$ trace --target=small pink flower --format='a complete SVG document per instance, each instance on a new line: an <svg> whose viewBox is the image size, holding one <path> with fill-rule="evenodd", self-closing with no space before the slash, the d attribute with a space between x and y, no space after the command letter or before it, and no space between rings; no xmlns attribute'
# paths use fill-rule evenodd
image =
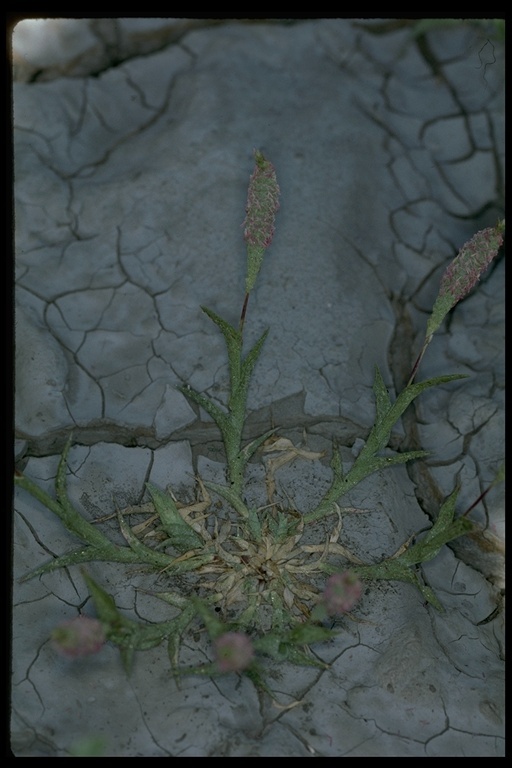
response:
<svg viewBox="0 0 512 768"><path fill-rule="evenodd" d="M99 620L85 616L79 615L78 617L64 622L59 625L52 631L51 636L52 643L55 649L60 653L69 657L77 657L90 655L98 652L106 641L105 631L103 625Z"/></svg>
<svg viewBox="0 0 512 768"><path fill-rule="evenodd" d="M221 673L241 671L247 668L251 663L254 657L254 649L250 638L245 634L237 632L227 632L217 638L214 642L214 648L217 667Z"/></svg>
<svg viewBox="0 0 512 768"><path fill-rule="evenodd" d="M346 571L342 573L333 574L328 580L323 595L323 602L328 615L334 615L347 612L351 610L361 597L362 591L362 584L354 573Z"/></svg>

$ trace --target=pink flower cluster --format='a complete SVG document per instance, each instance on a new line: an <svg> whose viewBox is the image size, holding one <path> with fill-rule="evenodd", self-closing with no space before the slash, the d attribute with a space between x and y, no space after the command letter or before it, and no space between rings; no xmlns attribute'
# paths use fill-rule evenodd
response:
<svg viewBox="0 0 512 768"><path fill-rule="evenodd" d="M325 590L322 597L324 606L328 615L332 616L350 611L359 600L362 594L362 584L354 573L348 571L344 571L346 572L334 574L328 579Z"/></svg>
<svg viewBox="0 0 512 768"><path fill-rule="evenodd" d="M90 655L98 652L106 641L105 629L103 625L99 620L82 615L77 616L79 617L63 622L52 631L51 636L52 643L55 649L63 655L70 657L78 657Z"/></svg>
<svg viewBox="0 0 512 768"><path fill-rule="evenodd" d="M214 642L214 649L217 668L222 673L242 671L250 665L254 657L254 649L251 640L246 634L238 632L227 632L217 638Z"/></svg>

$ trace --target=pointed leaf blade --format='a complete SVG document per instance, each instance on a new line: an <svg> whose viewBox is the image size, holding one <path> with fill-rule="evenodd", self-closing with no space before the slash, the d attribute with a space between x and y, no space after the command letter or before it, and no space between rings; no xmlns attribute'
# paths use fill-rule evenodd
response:
<svg viewBox="0 0 512 768"><path fill-rule="evenodd" d="M202 539L186 521L181 516L177 507L171 496L163 492L151 483L147 483L146 486L149 492L164 529L172 543L179 551L184 552L203 547L204 543Z"/></svg>

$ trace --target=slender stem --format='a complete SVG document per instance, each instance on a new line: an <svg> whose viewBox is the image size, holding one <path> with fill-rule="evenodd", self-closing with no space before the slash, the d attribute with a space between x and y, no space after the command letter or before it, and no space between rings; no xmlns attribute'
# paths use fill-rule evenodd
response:
<svg viewBox="0 0 512 768"><path fill-rule="evenodd" d="M239 331L241 335L243 330L246 315L248 302L249 298L249 294L250 293L246 292L242 309L240 318Z"/></svg>
<svg viewBox="0 0 512 768"><path fill-rule="evenodd" d="M410 375L407 385L408 386L412 384L415 377L421 361L425 353L428 343L427 339L425 342L417 358Z"/></svg>
<svg viewBox="0 0 512 768"><path fill-rule="evenodd" d="M433 333L431 333L426 335L422 348L414 365L408 381L407 386L411 385L416 375L417 371L425 353L428 346L432 340Z"/></svg>
<svg viewBox="0 0 512 768"><path fill-rule="evenodd" d="M465 517L481 502L488 492L493 486L491 484L486 490L482 492L479 496L470 506L461 516L461 517Z"/></svg>

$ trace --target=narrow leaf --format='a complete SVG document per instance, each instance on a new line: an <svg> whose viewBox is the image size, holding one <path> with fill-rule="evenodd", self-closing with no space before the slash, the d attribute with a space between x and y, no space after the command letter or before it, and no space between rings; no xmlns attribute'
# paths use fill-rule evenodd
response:
<svg viewBox="0 0 512 768"><path fill-rule="evenodd" d="M416 573L409 567L402 562L400 558L386 560L379 564L363 566L354 565L350 568L362 578L367 578L381 580L395 580L409 583L416 587L422 594L427 602L431 603L438 611L443 612L444 609L432 590L421 583Z"/></svg>
<svg viewBox="0 0 512 768"><path fill-rule="evenodd" d="M93 561L114 562L131 564L138 563L147 563L156 567L165 568L171 561L167 555L149 549L152 555L137 553L130 548L109 543L106 547L83 547L56 558L24 575L19 581L24 582L61 568Z"/></svg>
<svg viewBox="0 0 512 768"><path fill-rule="evenodd" d="M376 418L375 423L380 423L385 415L391 407L391 401L380 372L379 368L376 365L375 370L375 375L373 387L374 397L375 395L376 413Z"/></svg>
<svg viewBox="0 0 512 768"><path fill-rule="evenodd" d="M178 675L178 666L181 638L189 624L192 622L196 614L193 606L189 605L184 609L180 615L173 620L172 628L169 632L167 650L174 678Z"/></svg>
<svg viewBox="0 0 512 768"><path fill-rule="evenodd" d="M214 420L223 433L228 424L228 419L227 415L219 406L204 395L200 393L188 386L179 386L176 388L188 398L193 401L205 410Z"/></svg>
<svg viewBox="0 0 512 768"><path fill-rule="evenodd" d="M467 518L460 518L440 530L431 529L429 539L425 538L420 541L411 547L398 558L404 565L411 565L426 562L434 558L443 546L454 539L471 532L474 526Z"/></svg>
<svg viewBox="0 0 512 768"><path fill-rule="evenodd" d="M110 625L117 624L122 624L124 620L115 604L114 598L109 594L92 579L85 570L82 569L82 575L91 596L94 602L96 611L100 620L106 624Z"/></svg>
<svg viewBox="0 0 512 768"><path fill-rule="evenodd" d="M150 494L156 510L160 518L161 523L171 542L180 552L185 552L203 547L204 541L182 517L174 501L170 495L163 492L151 483L147 483L146 486Z"/></svg>
<svg viewBox="0 0 512 768"><path fill-rule="evenodd" d="M371 472L377 471L384 468L405 463L414 460L421 458L424 458L430 455L429 451L420 450L418 451L411 451L398 454L393 456L379 457L374 457L372 464Z"/></svg>
<svg viewBox="0 0 512 768"><path fill-rule="evenodd" d="M251 537L255 541L260 541L262 534L262 528L260 519L256 508L250 508L248 512L248 516L246 525Z"/></svg>
<svg viewBox="0 0 512 768"><path fill-rule="evenodd" d="M212 310L205 306L201 306L202 311L217 325L223 334L227 342L236 344L237 346L241 346L242 337L239 331L220 316Z"/></svg>
<svg viewBox="0 0 512 768"><path fill-rule="evenodd" d="M191 601L196 611L204 622L207 631L210 638L213 640L220 636L229 630L228 625L221 621L211 609L202 601L197 598L191 598Z"/></svg>
<svg viewBox="0 0 512 768"><path fill-rule="evenodd" d="M223 335L226 343L230 376L230 386L231 392L238 388L240 381L242 346L242 333L214 312L206 307L202 306L202 309L219 328Z"/></svg>
<svg viewBox="0 0 512 768"><path fill-rule="evenodd" d="M241 365L240 379L237 387L233 387L230 395L229 404L230 409L235 416L239 419L243 419L245 416L247 393L252 372L260 354L263 345L268 334L268 330L266 330L247 354Z"/></svg>
<svg viewBox="0 0 512 768"><path fill-rule="evenodd" d="M271 435L275 433L278 428L276 427L266 432L262 435L249 443L242 449L241 454L245 463L247 463L249 460L258 449Z"/></svg>
<svg viewBox="0 0 512 768"><path fill-rule="evenodd" d="M249 511L244 503L236 492L230 487L211 482L204 481L204 486L213 491L230 503L233 507L242 517L247 519L249 516Z"/></svg>
<svg viewBox="0 0 512 768"><path fill-rule="evenodd" d="M299 624L292 628L285 636L284 641L291 644L302 645L325 641L331 639L336 636L336 632L323 626L313 624L306 623Z"/></svg>

